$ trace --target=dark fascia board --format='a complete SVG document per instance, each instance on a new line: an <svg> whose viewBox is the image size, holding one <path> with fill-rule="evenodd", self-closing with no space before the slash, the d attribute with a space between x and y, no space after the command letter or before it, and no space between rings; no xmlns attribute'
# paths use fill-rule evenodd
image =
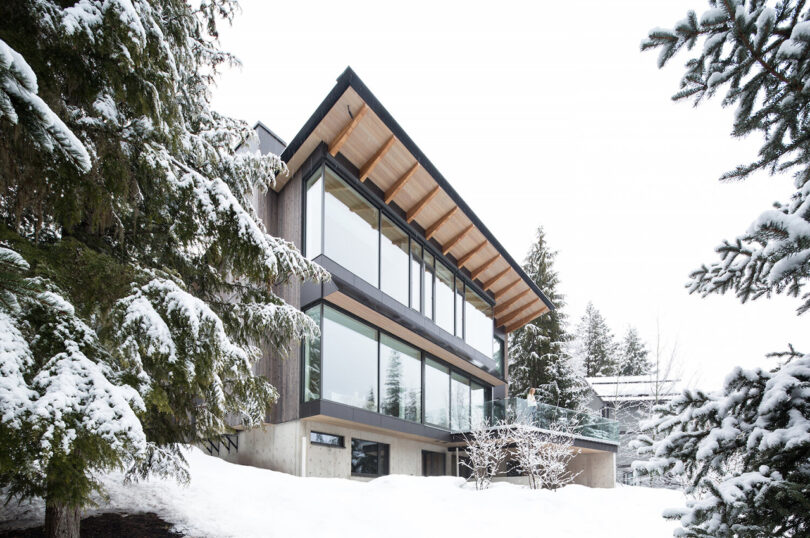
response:
<svg viewBox="0 0 810 538"><path fill-rule="evenodd" d="M419 164L424 168L485 237L496 249L525 282L541 299L550 310L556 309L554 305L511 256L425 155L351 68L347 67L337 79L337 83L324 100L282 153L281 158L284 162L288 162L337 101L349 87L355 90L366 103L416 159Z"/></svg>

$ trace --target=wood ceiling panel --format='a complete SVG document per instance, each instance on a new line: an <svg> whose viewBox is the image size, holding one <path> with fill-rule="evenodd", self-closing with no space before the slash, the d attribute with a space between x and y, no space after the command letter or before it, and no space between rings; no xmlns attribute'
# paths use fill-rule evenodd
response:
<svg viewBox="0 0 810 538"><path fill-rule="evenodd" d="M545 305L519 274L473 224L471 218L461 211L457 211L434 231L433 237L442 247L461 236L446 252L473 274L480 285L490 285L490 292L494 294L496 306L513 301L508 305L500 309L500 318L511 316L502 324L507 331L515 330L520 324L527 323L548 309ZM388 191L401 179L412 170L405 182L399 185L389 203L394 203L408 213L439 185L422 166L416 166L416 159L400 141L395 139L388 149L372 164L367 181L371 181L384 192ZM287 164L293 174L321 142L334 143L352 122L352 116L362 109L365 103L353 88L349 87L301 145ZM367 109L340 146L340 153L359 170L368 165L394 134L372 110ZM456 206L455 201L440 188L412 220L426 231ZM275 191L279 191L290 177L278 179ZM484 270L479 270L497 256Z"/></svg>

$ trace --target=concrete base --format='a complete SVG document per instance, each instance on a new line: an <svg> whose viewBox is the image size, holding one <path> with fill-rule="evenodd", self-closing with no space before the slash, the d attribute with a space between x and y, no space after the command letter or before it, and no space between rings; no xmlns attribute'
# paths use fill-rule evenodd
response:
<svg viewBox="0 0 810 538"><path fill-rule="evenodd" d="M353 478L351 474L351 440L354 438L388 444L390 448L389 474L422 476L422 450L434 452L444 455L447 474L456 474L450 467L450 455L446 444L425 442L384 434L378 432L310 420L300 420L271 425L239 433L239 450L221 454L222 459L239 464L266 468L299 476ZM310 443L310 431L343 436L345 446L341 448Z"/></svg>
<svg viewBox="0 0 810 538"><path fill-rule="evenodd" d="M388 444L390 449L389 473L416 476L422 476L422 451L428 451L441 454L445 457L446 475L456 475L454 452L450 451L446 443L424 441L383 433L379 431L310 419L293 421L280 424L268 424L261 428L240 432L238 451L221 452L220 457L233 463L270 469L298 476L368 479L351 475L351 442L353 438ZM577 454L568 465L572 472L579 473L573 483L591 487L610 488L615 487L615 454L610 452L588 451ZM309 437L312 431L344 437L344 448L312 444ZM527 477L499 477L495 480L528 485Z"/></svg>
<svg viewBox="0 0 810 538"><path fill-rule="evenodd" d="M591 453L581 453L575 456L569 464L569 469L573 472L581 473L575 478L574 483L591 487L602 488L611 488L615 487L615 453L607 452L595 452Z"/></svg>

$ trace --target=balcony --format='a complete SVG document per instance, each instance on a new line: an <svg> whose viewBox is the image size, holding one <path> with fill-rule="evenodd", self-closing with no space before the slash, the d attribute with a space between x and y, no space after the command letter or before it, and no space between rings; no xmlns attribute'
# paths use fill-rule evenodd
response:
<svg viewBox="0 0 810 538"><path fill-rule="evenodd" d="M619 426L618 422L587 413L550 405L538 402L535 408L530 407L525 399L515 397L485 402L484 406L483 415L493 425L503 421L508 423L535 427L541 429L552 429L555 425L559 425L566 429L570 428L574 435L586 439L614 443L619 443Z"/></svg>

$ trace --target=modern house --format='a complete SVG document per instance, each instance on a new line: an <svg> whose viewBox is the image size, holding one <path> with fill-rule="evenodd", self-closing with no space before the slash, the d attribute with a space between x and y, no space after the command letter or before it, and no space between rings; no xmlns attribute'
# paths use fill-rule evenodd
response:
<svg viewBox="0 0 810 538"><path fill-rule="evenodd" d="M390 473L417 475L456 475L465 452L462 435L477 421L507 403L508 335L553 308L552 304L352 70L347 68L331 91L288 146L261 123L257 125L260 151L279 153L288 166L288 175L279 178L274 190L254 200L269 233L292 241L310 258L331 272L331 281L321 284L287 283L278 292L287 302L305 311L321 328L320 340L305 343L282 358L269 353L259 364L256 372L270 379L281 395L262 428L238 433L238 450L219 450L222 458L303 476L338 477L373 477ZM616 441L592 428L575 437L575 445L582 451L571 464L581 471L579 483L610 488L614 482Z"/></svg>
<svg viewBox="0 0 810 538"><path fill-rule="evenodd" d="M643 459L630 444L634 440L641 434L641 422L649 418L655 406L667 403L682 392L683 386L681 380L670 377L651 375L627 376L589 377L585 380L603 405L602 415L618 421L620 446L617 453L616 472L618 481L625 484L639 484L631 468L632 462ZM645 483L658 486L666 486L668 482L647 478Z"/></svg>

